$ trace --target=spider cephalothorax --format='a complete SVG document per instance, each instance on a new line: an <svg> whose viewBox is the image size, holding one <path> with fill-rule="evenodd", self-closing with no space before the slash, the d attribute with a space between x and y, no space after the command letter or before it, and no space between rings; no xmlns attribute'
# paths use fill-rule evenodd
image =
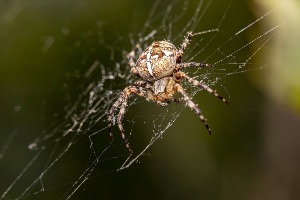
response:
<svg viewBox="0 0 300 200"><path fill-rule="evenodd" d="M179 69L190 67L209 67L212 65L194 62L184 63L181 62L183 53L192 36L191 32L188 31L181 46L178 50L172 43L165 41L158 41L153 43L142 52L136 62L134 62L135 50L131 51L128 55L129 64L131 68L131 72L142 80L136 82L124 89L117 100L108 112L109 130L110 136L113 137L112 132L112 126L115 120L113 116L116 110L120 107L119 113L117 116L117 122L119 129L128 149L132 154L132 151L127 140L126 139L122 123L122 120L126 110L128 98L133 94L136 94L145 98L150 101L154 101L161 106L167 106L169 102L173 101L173 95L177 92L181 94L186 103L195 113L200 119L205 126L209 133L212 133L201 111L186 93L180 83L184 79L194 86L199 87L214 95L227 104L229 102L226 100L215 91L201 81L198 81L190 77ZM140 48L138 44L136 48Z"/></svg>

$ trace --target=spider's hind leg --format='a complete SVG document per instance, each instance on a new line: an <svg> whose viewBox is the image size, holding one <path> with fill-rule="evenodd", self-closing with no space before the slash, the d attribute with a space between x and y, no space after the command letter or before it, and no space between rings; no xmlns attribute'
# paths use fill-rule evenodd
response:
<svg viewBox="0 0 300 200"><path fill-rule="evenodd" d="M126 87L121 93L119 97L108 112L108 122L109 135L111 136L112 140L111 144L114 140L114 139L112 131L112 126L114 125L114 121L115 121L113 116L116 110L120 107L120 110L117 116L117 124L121 133L121 135L126 145L126 146L131 153L133 153L133 152L130 147L125 135L122 123L123 118L125 114L128 100L131 94L137 93L137 88L133 86L128 86L130 87Z"/></svg>
<svg viewBox="0 0 300 200"><path fill-rule="evenodd" d="M130 152L131 153L133 153L133 150L130 148L128 140L127 140L124 132L123 123L122 125L123 118L125 114L127 105L128 97L121 103L121 104L119 113L117 117L117 124L119 129L121 133L122 138L124 141L126 146Z"/></svg>
<svg viewBox="0 0 300 200"><path fill-rule="evenodd" d="M211 134L211 130L207 122L206 121L206 120L201 111L197 106L190 98L186 93L180 84L176 83L175 85L175 89L183 96L183 100L186 102L187 106L189 106L195 113L200 119L206 128L209 133L210 134Z"/></svg>
<svg viewBox="0 0 300 200"><path fill-rule="evenodd" d="M147 83L143 81L136 81L133 86L126 87L121 93L119 97L112 107L108 112L108 122L109 134L112 138L112 143L114 139L112 132L112 127L114 124L113 116L115 112L118 108L120 108L119 112L117 116L117 122L116 122L121 133L122 138L124 141L126 146L130 152L130 153L134 153L133 152L126 137L122 122L125 114L126 113L127 103L129 98L132 94L136 94L140 96L144 97L148 99L150 94L146 92L148 91L143 87L148 87Z"/></svg>

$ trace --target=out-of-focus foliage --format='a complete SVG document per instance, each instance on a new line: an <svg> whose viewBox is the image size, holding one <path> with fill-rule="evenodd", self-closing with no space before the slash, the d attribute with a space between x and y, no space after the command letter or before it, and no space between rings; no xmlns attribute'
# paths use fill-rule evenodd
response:
<svg viewBox="0 0 300 200"><path fill-rule="evenodd" d="M300 17L300 2L296 0L281 1L279 0L271 0L261 1L257 0L253 5L252 9L254 13L258 13L257 10L262 10L266 11L270 10L274 10L274 14L272 18L269 18L262 23L261 28L264 29L264 24L267 25L271 24L280 26L280 28L273 37L272 42L268 47L266 54L260 58L260 61L269 63L269 68L265 71L255 80L266 91L266 94L280 102L296 110L300 116L300 83L299 79L300 71L300 39L299 35L300 31L300 25L299 21Z"/></svg>

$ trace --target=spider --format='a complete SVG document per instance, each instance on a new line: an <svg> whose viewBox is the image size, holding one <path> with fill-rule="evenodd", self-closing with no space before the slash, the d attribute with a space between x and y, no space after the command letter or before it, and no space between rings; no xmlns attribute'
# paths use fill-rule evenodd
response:
<svg viewBox="0 0 300 200"><path fill-rule="evenodd" d="M211 134L211 130L206 120L201 111L184 90L180 83L180 82L184 80L191 84L204 90L218 98L228 105L228 101L211 88L201 81L195 80L180 70L183 68L194 67L210 67L213 65L202 63L192 62L182 63L182 56L193 35L193 32L187 32L182 43L180 48L178 49L171 43L167 41L158 41L154 42L143 51L139 56L135 64L134 59L136 50L141 48L138 44L135 50L132 51L127 55L128 63L131 68L131 72L141 80L135 82L123 90L116 101L108 112L108 125L109 133L113 141L112 127L115 123L114 114L119 107L120 109L116 121L122 137L128 150L133 153L126 138L122 122L126 109L129 97L134 94L144 97L149 101L157 102L158 105L163 106L167 106L172 101L176 101L173 97L174 93L179 93L183 98L187 105L200 119L206 128L209 134Z"/></svg>

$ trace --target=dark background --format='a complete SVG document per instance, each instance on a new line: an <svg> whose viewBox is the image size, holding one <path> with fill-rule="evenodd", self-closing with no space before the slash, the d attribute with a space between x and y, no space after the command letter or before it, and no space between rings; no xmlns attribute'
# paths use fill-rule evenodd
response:
<svg viewBox="0 0 300 200"><path fill-rule="evenodd" d="M229 44L227 53L237 49L273 27L280 26L272 34L272 39L260 49L266 39L251 45L237 55L238 60L245 60L254 54L253 58L245 70L241 70L221 82L224 87L216 86L230 101L229 108L203 92L193 97L208 119L214 135L209 136L200 122L189 109L185 108L177 120L149 150L150 156L146 156L126 170L116 171L122 159L121 154L111 162L100 162L89 178L71 198L76 199L215 199L299 199L300 175L300 125L299 116L300 106L299 55L299 43L298 34L299 5L294 1L289 1L279 5L246 0L228 2L210 1L203 4L211 3L202 21L200 30L212 29L220 22L228 4L230 9L221 27L221 36L228 37L273 9L273 12ZM0 196L16 180L18 181L3 199L13 199L19 197L31 184L36 177L48 166L47 161L58 157L53 146L46 149L41 155L28 149L28 145L36 138L56 128L58 133L66 131L58 127L66 120L65 115L70 105L78 98L90 81L82 76L95 60L99 60L109 71L113 71L113 60L122 58L122 49L128 52L132 47L127 39L130 34L137 34L144 25L153 3L152 1L123 1L119 0L83 1L15 1L0 1L0 133ZM64 199L69 195L63 196L82 172L90 154L88 137L83 136L75 146L61 162L57 162L42 178L43 187L39 184L28 192L25 199ZM129 117L158 115L162 110L155 105L143 101L130 107ZM143 118L135 123L135 130L149 136L153 132L145 127L143 122L149 123L153 118ZM136 149L142 149L139 132L132 135L132 146ZM163 13L163 9L172 1L161 2L155 13ZM119 79L115 85L120 90L125 87L127 83ZM183 22L174 28L174 32L185 26ZM35 156L39 156L31 166L30 161ZM198 1L190 1L190 5L197 5ZM67 143L58 148L63 150ZM186 15L187 20L194 14ZM175 17L179 13L171 13ZM165 37L161 33L160 40ZM125 123L128 127L133 123Z"/></svg>

